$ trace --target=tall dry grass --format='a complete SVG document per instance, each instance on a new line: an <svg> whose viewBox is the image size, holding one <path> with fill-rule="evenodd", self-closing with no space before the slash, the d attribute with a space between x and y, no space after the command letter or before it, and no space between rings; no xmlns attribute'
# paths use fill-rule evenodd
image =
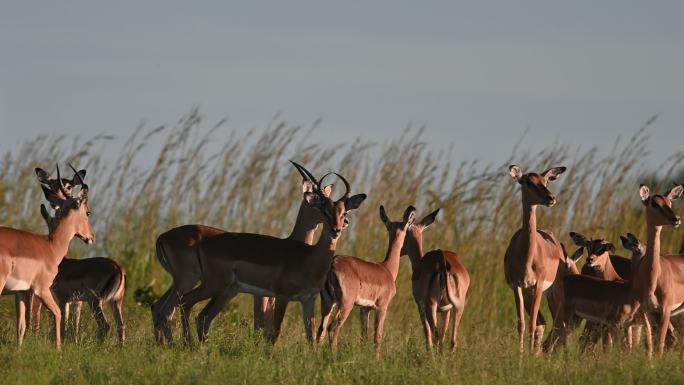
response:
<svg viewBox="0 0 684 385"><path fill-rule="evenodd" d="M85 141L63 136L40 136L4 154L0 163L0 224L44 232L38 208L43 199L33 171L36 166L52 169L55 162L70 162L89 171L86 180L91 187L92 221L98 238L96 246L88 248L74 241L71 256L104 255L120 261L128 270L130 287L151 285L160 292L170 281L153 254L156 235L179 224L202 223L236 231L256 232L285 237L292 226L300 199L299 176L286 160L294 159L319 175L330 170L338 171L351 180L354 192L365 192L370 197L352 217L350 227L344 234L337 252L378 260L384 255L386 233L378 218L377 209L381 203L397 216L408 204L414 204L422 215L441 207L437 223L426 232L426 249L439 247L457 251L473 276L466 319L479 325L478 332L483 334L513 321L510 295L503 278L502 261L507 242L520 225L520 193L507 173L507 164L516 163L529 171L565 164L569 170L552 185L560 201L555 208L539 210L539 225L556 233L567 245L569 230L617 241L618 235L629 231L643 236L645 225L637 191L640 182L648 181L655 192L669 187L684 157L684 153L672 154L657 174L645 166L646 148L653 118L626 140L616 140L613 146L579 149L560 143L540 149L527 137L522 137L505 163L488 164L486 159L465 160L449 149L435 149L423 140L423 129L410 129L382 143L370 143L360 139L337 145L312 143L308 138L319 122L310 127L293 126L276 119L265 129L242 132L226 129L224 122L206 126L195 109L171 126L140 127L116 149L112 136L97 135ZM399 281L400 292L395 308L408 317L414 317L409 291L410 266L404 260ZM663 250L677 251L683 235L681 230L667 231L663 234ZM120 154L112 160L103 157L104 152Z"/></svg>

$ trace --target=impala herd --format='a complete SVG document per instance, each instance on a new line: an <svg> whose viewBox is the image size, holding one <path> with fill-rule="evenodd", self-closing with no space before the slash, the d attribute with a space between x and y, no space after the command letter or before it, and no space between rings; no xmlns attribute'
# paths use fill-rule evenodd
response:
<svg viewBox="0 0 684 385"><path fill-rule="evenodd" d="M408 255L412 270L412 290L428 350L442 346L451 325L451 352L456 350L458 329L466 305L470 276L455 252L439 249L423 253L422 232L433 224L439 212L439 208L417 221L415 207L408 206L401 217L388 214L382 205L378 212L389 239L384 261L376 263L357 256L336 255L336 246L349 223L348 214L363 204L366 194L352 194L350 183L340 174L330 172L319 179L299 164L291 162L302 177L302 199L292 232L286 239L251 233L236 233L202 225L184 225L165 232L156 239L156 256L161 266L172 276L172 286L151 306L154 337L160 343L174 344L170 321L179 308L185 342L193 343L189 314L196 303L209 299L196 317L196 332L200 341L206 341L213 320L239 292L254 296L254 329L262 329L273 344L280 338L283 318L289 301L301 302L306 337L310 343L322 343L327 333L332 348L336 348L340 331L355 305L359 307L363 340L367 339L371 311L375 312L374 332L375 354L379 357L388 308L395 294L401 256ZM662 353L676 338L680 328L679 314L684 312L684 254L660 255L660 234L663 226L679 226L681 221L671 204L683 194L684 186L678 184L662 195L652 194L644 184L638 190L646 212L647 238L644 244L631 233L620 237L623 246L632 253L629 259L615 255L615 245L603 239L590 239L574 231L569 235L578 248L571 256L550 230L537 228L537 206L554 207L557 198L548 185L567 171L565 167L553 167L541 173L524 173L518 165L509 166L510 175L520 186L522 201L522 226L512 237L504 257L505 278L513 293L517 313L520 350L525 351L527 330L531 352L551 351L567 343L570 333L586 320L579 344L584 349L602 341L607 348L622 334L627 349L639 344L643 333L649 355L653 349L652 328L656 334L657 352ZM77 339L81 304L87 302L99 327L100 338L107 336L110 327L104 315L103 304L110 303L117 327L119 344L125 340L123 305L127 275L120 264L109 258L68 259L65 255L74 236L91 245L96 238L89 222L88 186L84 181L86 170L74 171L73 179L62 178L58 165L56 177L37 167L36 174L53 214L41 203L41 214L48 227L48 236L0 226L0 291L16 296L17 338L21 346L27 326L39 330L41 303L54 315L55 344L58 350L68 324L70 305L75 307L74 335ZM343 182L345 191L341 198L332 200L333 186L322 183L333 174ZM541 302L545 293L552 318L552 327L544 341L546 321L541 312ZM315 302L321 296L321 321L316 331ZM587 250L587 260L580 273L575 264ZM320 224L323 228L317 241L313 237ZM526 328L525 312L530 318Z"/></svg>

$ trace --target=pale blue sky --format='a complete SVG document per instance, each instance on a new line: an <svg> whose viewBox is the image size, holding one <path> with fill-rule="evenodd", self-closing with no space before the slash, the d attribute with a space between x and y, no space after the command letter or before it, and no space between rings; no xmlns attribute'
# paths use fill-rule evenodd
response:
<svg viewBox="0 0 684 385"><path fill-rule="evenodd" d="M428 126L427 138L437 147L453 142L457 154L465 159L479 158L485 163L505 160L513 143L529 126L531 146L560 140L576 144L604 144L608 150L617 135L629 136L653 114L659 113L650 147L652 164L684 147L684 1L540 1L419 1L335 2L313 1L180 2L172 1L55 2L5 1L0 4L0 130L3 134L0 149L7 149L40 133L111 133L121 136L129 134L143 120L152 125L172 123L197 104L210 123L228 115L230 128L264 127L278 111L291 123L309 125L320 116L324 120L314 140L331 143L362 135L376 141L397 134L409 123Z"/></svg>

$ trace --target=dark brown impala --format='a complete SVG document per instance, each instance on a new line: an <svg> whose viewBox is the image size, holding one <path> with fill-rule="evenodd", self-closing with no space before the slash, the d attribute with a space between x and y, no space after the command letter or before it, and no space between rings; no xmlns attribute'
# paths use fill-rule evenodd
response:
<svg viewBox="0 0 684 385"><path fill-rule="evenodd" d="M201 266L197 257L196 245L204 239L227 232L225 230L203 225L184 225L170 230L162 234L157 238L156 249L157 258L164 269L171 274L173 281L171 287L151 307L155 337L159 343L165 337L168 343L173 343L173 337L169 323L173 316L182 296L190 291L199 283L201 276ZM316 193L314 189L314 183L308 180L309 176L302 171L302 167L293 162L296 168L304 178L302 184L303 196L292 232L286 239L298 241L312 246L315 231L323 219L319 211L310 206L306 201L306 197ZM273 298L254 295L254 323L255 329L260 329L265 327L266 320L272 319L272 314L276 303ZM304 319L307 338L311 341L313 333L312 328L314 323L313 319ZM189 331L187 315L182 315L184 334L188 339ZM326 198L332 193L333 185L328 185L320 189Z"/></svg>
<svg viewBox="0 0 684 385"><path fill-rule="evenodd" d="M301 170L314 185L314 192L306 195L307 204L320 212L324 219L321 236L315 245L309 245L289 239L282 239L259 234L239 233L223 233L203 240L198 246L198 257L203 268L199 286L183 296L182 301L183 313L187 314L194 304L208 298L213 298L197 316L197 330L200 341L206 340L211 321L233 297L241 292L276 298L273 326L269 336L274 344L278 339L284 314L289 301L303 302L305 319L313 319L315 300L321 290L331 263L339 237L348 224L346 216L349 211L357 209L366 197L365 193L351 196L349 184L344 178L338 175L345 185L346 193L336 202L323 194L321 184L325 176L318 182L303 166ZM192 339L188 334L188 343Z"/></svg>
<svg viewBox="0 0 684 385"><path fill-rule="evenodd" d="M28 301L28 290L34 292L53 313L55 320L55 342L57 349L61 349L61 312L51 292L51 287L58 270L58 266L67 252L71 240L76 236L90 244L96 239L88 219L89 208L88 203L88 186L83 184L76 198L60 198L71 196L65 189L58 171L58 188L62 196L58 196L48 189L43 189L50 203L60 208L55 213L56 226L48 235L41 235L6 227L0 227L0 290L21 291L17 307L18 342L21 346L25 329L25 314Z"/></svg>

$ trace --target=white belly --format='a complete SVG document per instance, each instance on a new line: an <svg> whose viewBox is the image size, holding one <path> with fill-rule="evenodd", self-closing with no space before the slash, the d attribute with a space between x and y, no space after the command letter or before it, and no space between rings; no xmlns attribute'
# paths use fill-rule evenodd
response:
<svg viewBox="0 0 684 385"><path fill-rule="evenodd" d="M575 311L576 314L582 318L588 321L591 321L597 323L604 324L607 322L603 319L589 314L583 313L579 311Z"/></svg>
<svg viewBox="0 0 684 385"><path fill-rule="evenodd" d="M553 284L553 281L543 281L543 283L542 290L545 291Z"/></svg>
<svg viewBox="0 0 684 385"><path fill-rule="evenodd" d="M262 296L267 297L275 297L275 293L265 289L238 281L236 281L239 292Z"/></svg>
<svg viewBox="0 0 684 385"><path fill-rule="evenodd" d="M364 307L376 307L375 302L375 301L370 300L361 298L357 298L355 302L356 305Z"/></svg>
<svg viewBox="0 0 684 385"><path fill-rule="evenodd" d="M672 307L672 311L671 316L673 316L682 313L684 310L684 308L680 308L682 305L682 303L677 303L679 304L674 304Z"/></svg>
<svg viewBox="0 0 684 385"><path fill-rule="evenodd" d="M27 282L22 281L14 278L10 276L6 281L4 289L10 291L22 291L30 289L30 284Z"/></svg>

